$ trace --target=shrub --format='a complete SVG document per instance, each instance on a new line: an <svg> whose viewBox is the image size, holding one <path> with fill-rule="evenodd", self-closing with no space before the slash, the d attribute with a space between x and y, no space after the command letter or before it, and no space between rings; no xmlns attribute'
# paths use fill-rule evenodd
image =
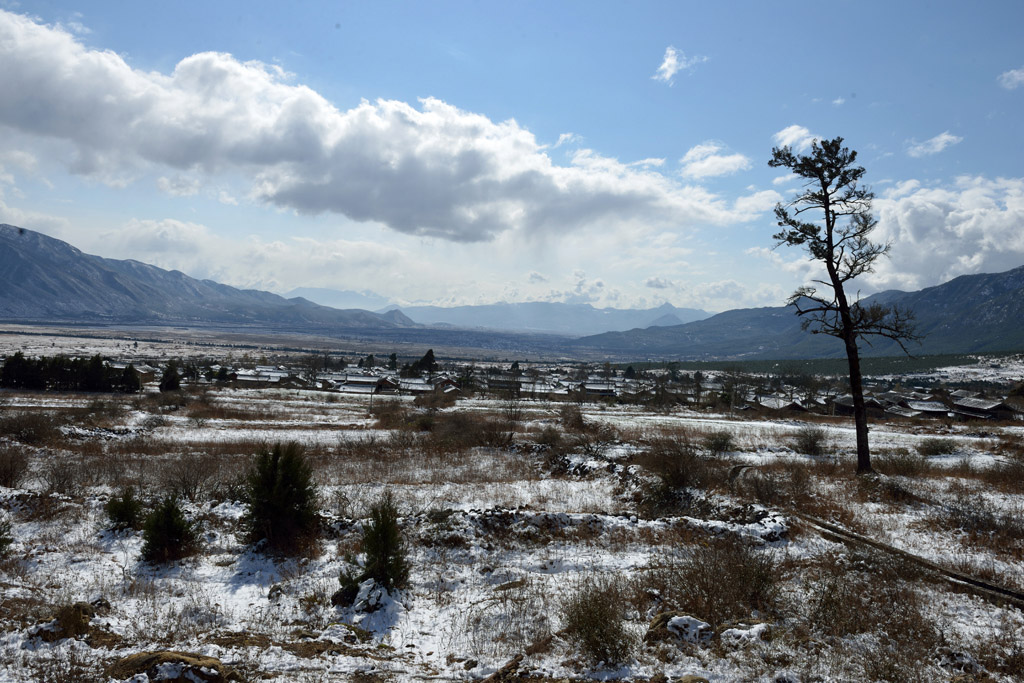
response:
<svg viewBox="0 0 1024 683"><path fill-rule="evenodd" d="M290 554L309 548L319 535L319 520L317 510L317 490L302 445L291 442L284 445L278 443L270 450L263 449L257 456L256 461L246 477L245 498L247 509L244 522L252 542L265 541L268 548L273 551Z"/></svg>
<svg viewBox="0 0 1024 683"><path fill-rule="evenodd" d="M794 435L791 441L791 447L796 451L800 453L812 456L819 456L824 455L828 448L827 432L823 428L813 425L805 425Z"/></svg>
<svg viewBox="0 0 1024 683"><path fill-rule="evenodd" d="M716 430L704 436L703 445L708 452L714 456L720 456L735 449L735 445L732 433L727 430Z"/></svg>
<svg viewBox="0 0 1024 683"><path fill-rule="evenodd" d="M359 584L372 578L376 583L388 590L403 588L407 585L410 569L407 557L407 548L398 523L398 509L390 490L386 490L378 501L371 507L369 520L363 524L362 539L362 548L365 558L361 572L343 570L340 577L341 589L335 596L334 600L349 603L354 599ZM348 558L350 563L355 564L353 558Z"/></svg>
<svg viewBox="0 0 1024 683"><path fill-rule="evenodd" d="M10 520L5 517L0 517L0 558L5 557L8 551L10 546L13 542L13 535L12 537L13 526Z"/></svg>
<svg viewBox="0 0 1024 683"><path fill-rule="evenodd" d="M586 426L580 407L572 403L566 403L561 408L559 412L561 425L570 431L580 431L585 430Z"/></svg>
<svg viewBox="0 0 1024 683"><path fill-rule="evenodd" d="M924 457L952 454L958 450L956 441L950 438L930 437L924 439L918 444L917 449L918 453Z"/></svg>
<svg viewBox="0 0 1024 683"><path fill-rule="evenodd" d="M913 453L904 448L900 448L875 459L878 469L885 474L892 476L905 476L909 477L920 476L928 470L929 466L922 455Z"/></svg>
<svg viewBox="0 0 1024 683"><path fill-rule="evenodd" d="M135 493L132 487L123 488L118 496L112 498L106 503L104 508L110 521L110 528L116 530L139 529L141 520L143 507L141 501L135 497Z"/></svg>
<svg viewBox="0 0 1024 683"><path fill-rule="evenodd" d="M0 450L0 486L11 488L17 488L24 479L28 471L29 460L22 447L14 446L2 446Z"/></svg>
<svg viewBox="0 0 1024 683"><path fill-rule="evenodd" d="M55 458L44 466L41 475L46 486L46 490L51 493L74 495L80 493L83 483L84 469L81 464L68 458Z"/></svg>
<svg viewBox="0 0 1024 683"><path fill-rule="evenodd" d="M625 617L625 602L619 582L610 578L591 577L581 581L577 587L563 598L559 606L559 614L567 637L591 662L612 665L622 663L630 657L637 647L637 637L627 627Z"/></svg>
<svg viewBox="0 0 1024 683"><path fill-rule="evenodd" d="M0 416L0 435L8 436L21 443L35 445L47 442L54 438L58 433L58 424L54 416L36 412L18 412Z"/></svg>
<svg viewBox="0 0 1024 683"><path fill-rule="evenodd" d="M155 564L171 562L193 554L196 550L198 542L196 526L185 518L176 498L168 497L161 501L153 511L146 517L143 527L143 537L142 560Z"/></svg>
<svg viewBox="0 0 1024 683"><path fill-rule="evenodd" d="M781 577L778 565L770 553L757 551L738 537L715 538L691 547L682 559L655 573L655 580L662 584L662 593L672 608L684 611L717 627L724 622L749 618L752 611L769 612L773 610L777 601Z"/></svg>

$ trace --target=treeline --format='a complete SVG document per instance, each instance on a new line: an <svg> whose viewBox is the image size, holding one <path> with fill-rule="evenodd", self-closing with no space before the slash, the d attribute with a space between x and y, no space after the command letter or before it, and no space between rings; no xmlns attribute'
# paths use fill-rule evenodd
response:
<svg viewBox="0 0 1024 683"><path fill-rule="evenodd" d="M89 359L71 358L65 356L45 357L35 359L27 358L19 351L7 359L0 373L0 387L18 389L67 391L135 393L142 389L141 379L132 364L123 369L112 368L105 364L102 357L98 354Z"/></svg>

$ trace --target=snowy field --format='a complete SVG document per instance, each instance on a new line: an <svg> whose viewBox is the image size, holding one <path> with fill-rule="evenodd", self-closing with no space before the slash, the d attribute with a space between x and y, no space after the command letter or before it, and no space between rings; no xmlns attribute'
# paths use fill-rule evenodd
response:
<svg viewBox="0 0 1024 683"><path fill-rule="evenodd" d="M832 419L810 427L823 454L811 456L797 445L809 424L792 420L738 419L725 415L583 405L578 416L561 404L524 401L513 414L503 400L467 399L440 410L418 407L406 398L376 403L317 392L223 388L173 398L158 394L136 397L0 393L0 463L24 461L25 470L0 495L11 542L0 565L0 681L173 680L175 664L130 678L111 675L111 664L132 653L173 650L212 656L247 680L478 680L505 669L505 680L704 678L710 681L897 680L1018 680L1024 659L1024 619L1017 608L978 597L880 553L829 541L798 520L794 513L812 514L937 563L1016 590L1024 590L1024 464L1019 427L886 422L871 427L877 479L853 477L853 425ZM318 486L322 539L301 557L271 556L249 542L240 525L247 512L237 484L262 446L293 441L303 444ZM332 605L347 555L359 559L366 516L387 489L398 503L411 572L407 586L368 604ZM104 505L128 485L149 505L173 491L201 535L195 554L163 565L142 562L142 531L112 531ZM78 603L93 605L80 632L59 638L58 609ZM583 622L573 621L572 604L588 606ZM623 647L601 649L601 639Z"/></svg>

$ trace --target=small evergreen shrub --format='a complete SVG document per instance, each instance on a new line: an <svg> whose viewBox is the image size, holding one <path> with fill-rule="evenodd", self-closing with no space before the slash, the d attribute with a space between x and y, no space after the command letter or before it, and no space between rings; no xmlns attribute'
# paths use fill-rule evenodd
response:
<svg viewBox="0 0 1024 683"><path fill-rule="evenodd" d="M245 501L247 508L244 523L252 542L264 541L271 551L286 554L293 554L309 549L319 536L318 497L310 466L306 459L303 446L294 442L282 445L278 443L270 450L264 450L259 453L253 466L246 476Z"/></svg>
<svg viewBox="0 0 1024 683"><path fill-rule="evenodd" d="M362 545L366 558L365 567L365 578L372 578L379 584L390 590L403 588L407 584L410 569L407 558L407 549L398 522L398 508L390 491L385 491L380 500L371 507L369 523L363 528Z"/></svg>
<svg viewBox="0 0 1024 683"><path fill-rule="evenodd" d="M576 588L563 598L559 606L559 613L567 637L589 661L595 664L615 665L625 662L637 648L637 637L627 628L625 616L625 605L620 584L615 579L593 577L582 580Z"/></svg>
<svg viewBox="0 0 1024 683"><path fill-rule="evenodd" d="M154 564L168 563L189 556L197 550L198 536L196 526L185 518L176 498L168 497L161 501L153 511L146 517L143 527L143 537L142 560Z"/></svg>
<svg viewBox="0 0 1024 683"><path fill-rule="evenodd" d="M104 505L112 530L119 530L138 529L141 524L143 507L141 501L135 497L135 493L132 487L123 488L118 496L112 498Z"/></svg>
<svg viewBox="0 0 1024 683"><path fill-rule="evenodd" d="M378 585L388 590L400 589L407 586L410 570L407 554L407 547L398 524L399 512L391 492L387 490L371 508L369 520L363 525L362 540L362 550L366 558L360 570L353 557L348 559L355 569L343 570L339 578L342 587L331 599L336 604L351 604L355 597L360 583L372 578Z"/></svg>

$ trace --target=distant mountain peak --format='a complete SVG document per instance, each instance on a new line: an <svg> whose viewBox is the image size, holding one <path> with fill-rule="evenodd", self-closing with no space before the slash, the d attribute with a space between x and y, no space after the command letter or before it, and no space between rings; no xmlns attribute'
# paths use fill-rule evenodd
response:
<svg viewBox="0 0 1024 683"><path fill-rule="evenodd" d="M297 330L388 328L408 324L387 319L365 310L342 311L312 303L302 298L287 299L265 291L238 289L209 280L198 280L178 271L170 271L133 260L114 260L86 254L66 242L23 228L3 223L0 227L0 318L39 321L70 321L142 323L218 324L279 326Z"/></svg>

